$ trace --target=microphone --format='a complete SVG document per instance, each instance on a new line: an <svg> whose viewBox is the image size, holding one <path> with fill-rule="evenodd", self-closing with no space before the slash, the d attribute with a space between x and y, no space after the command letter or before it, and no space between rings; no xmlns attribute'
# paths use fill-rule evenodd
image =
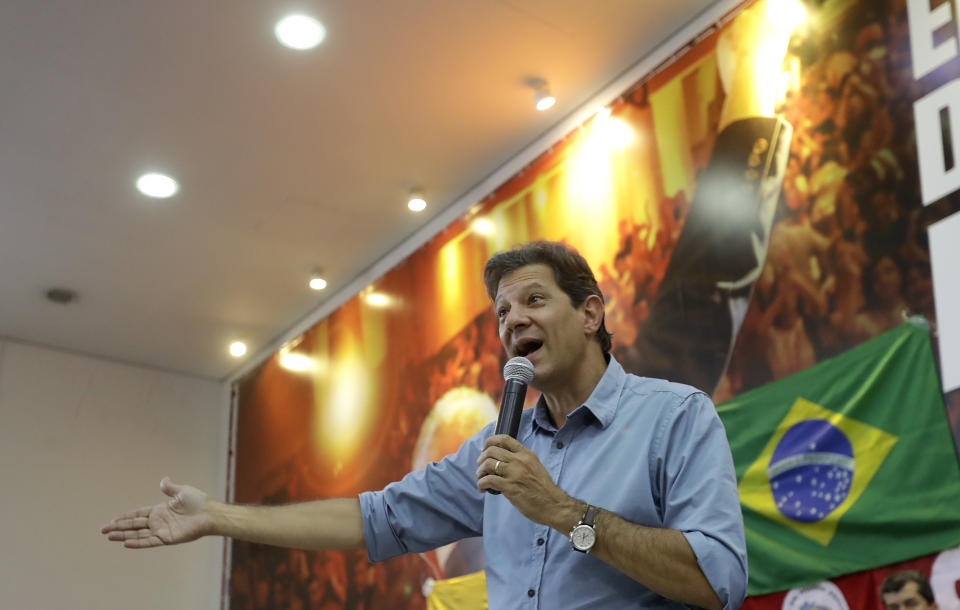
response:
<svg viewBox="0 0 960 610"><path fill-rule="evenodd" d="M503 370L505 381L496 428L494 434L507 434L513 438L517 437L527 386L534 376L534 368L531 362L525 357L514 357L507 362ZM489 493L497 495L502 492L492 489L486 489Z"/></svg>

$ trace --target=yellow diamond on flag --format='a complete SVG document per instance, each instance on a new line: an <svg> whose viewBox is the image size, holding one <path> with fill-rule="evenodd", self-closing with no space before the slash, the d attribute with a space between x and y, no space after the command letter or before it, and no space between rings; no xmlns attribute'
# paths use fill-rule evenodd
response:
<svg viewBox="0 0 960 610"><path fill-rule="evenodd" d="M871 425L849 418L802 398L797 398L790 410L779 424L760 455L746 471L739 485L741 503L769 519L786 526L824 546L828 545L833 537L839 521L849 508L855 504L897 441L897 437Z"/></svg>

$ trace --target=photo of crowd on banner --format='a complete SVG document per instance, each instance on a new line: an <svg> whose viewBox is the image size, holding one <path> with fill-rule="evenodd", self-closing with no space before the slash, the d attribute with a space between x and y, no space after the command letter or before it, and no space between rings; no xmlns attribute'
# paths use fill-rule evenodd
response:
<svg viewBox="0 0 960 610"><path fill-rule="evenodd" d="M777 117L732 140L722 124L724 102L729 102L728 82L707 106L710 136L692 156L698 178L696 195L688 201L683 191L645 203L644 221L622 216L600 238L616 244L609 259L591 261L606 302L606 326L614 334L613 353L629 372L684 379L684 365L696 368L689 382L710 393L717 404L803 371L897 327L913 315L925 318L935 337L936 322L926 228L931 219L921 203L912 104L921 93L911 73L906 0L840 0L806 5L817 26L795 30L785 51L782 94L776 108ZM464 440L496 418L504 360L494 317L484 310L430 356L385 374L383 416L391 419L375 442L376 461L364 466L356 491L377 488L454 450ZM482 547L475 538L429 552L371 564L362 552L314 553L233 542L229 578L230 608L423 609L435 583L483 571ZM719 316L726 317L739 299L743 304L732 325L716 329L710 310L699 316L708 329L662 322L673 306L662 299L703 261L691 260L681 269L677 252L686 252L695 222L711 227L693 211L712 193L709 170L743 148L745 181L762 207L764 180L772 178L778 187L768 215L744 249L763 241L757 269L747 265L720 279L731 285ZM885 568L834 579L839 599L829 587L809 591L809 599L787 591L749 599L746 606L788 608L880 609L882 578L899 568L930 574L937 554ZM293 450L280 469L247 487L265 491L249 501L276 504L329 495L328 480L316 472L311 451ZM240 408L272 393L284 394L285 379L270 361L238 384ZM654 361L650 351L695 343L715 329L717 336L702 339L712 353ZM620 105L645 109L650 99L650 81L643 80L620 97ZM944 397L955 444L960 452L960 391ZM938 579L949 581L948 564L960 583L955 554L942 561ZM939 609L960 608L956 587L953 598L941 601ZM716 32L693 45L717 45ZM308 330L302 341L307 348L317 337ZM664 327L677 336L663 337Z"/></svg>

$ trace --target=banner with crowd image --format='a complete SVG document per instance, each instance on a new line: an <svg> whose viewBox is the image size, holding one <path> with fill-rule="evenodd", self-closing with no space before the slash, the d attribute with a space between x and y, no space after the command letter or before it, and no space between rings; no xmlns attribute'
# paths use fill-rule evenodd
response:
<svg viewBox="0 0 960 610"><path fill-rule="evenodd" d="M924 206L913 104L960 74L958 66L947 62L916 81L911 60L911 24L906 0L831 0L807 3L805 14L792 3L773 1L742 4L532 162L395 267L236 383L233 500L269 504L354 495L381 487L451 452L497 415L505 359L481 274L489 255L531 239L560 240L578 249L592 265L605 297L607 326L614 334L613 354L630 372L690 383L710 393L718 404L806 370L899 326L910 315L927 318L935 346L938 329L926 228L960 209L960 199L950 192ZM443 586L483 569L482 549L474 539L432 551L371 565L363 552L304 552L234 542L230 548L229 608L441 608ZM947 394L943 426L960 439L960 391ZM957 471L956 459L946 459L945 473Z"/></svg>

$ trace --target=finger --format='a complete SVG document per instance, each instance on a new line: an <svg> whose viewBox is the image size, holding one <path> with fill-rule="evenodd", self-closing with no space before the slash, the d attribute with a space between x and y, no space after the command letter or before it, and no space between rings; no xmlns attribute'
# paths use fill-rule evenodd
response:
<svg viewBox="0 0 960 610"><path fill-rule="evenodd" d="M156 536L149 536L149 537L126 540L124 543L124 547L133 549L157 547L163 545L162 540Z"/></svg>
<svg viewBox="0 0 960 610"><path fill-rule="evenodd" d="M117 516L101 529L101 533L107 533L114 530L119 529L119 523L125 520L149 516L153 506L147 506L146 507L142 507L134 511L130 511Z"/></svg>
<svg viewBox="0 0 960 610"><path fill-rule="evenodd" d="M116 522L114 530L136 530L146 528L148 525L148 517L134 517L136 518L122 519Z"/></svg>
<svg viewBox="0 0 960 610"><path fill-rule="evenodd" d="M113 541L123 541L128 539L128 533L130 532L124 531L112 531L107 536L108 540Z"/></svg>
<svg viewBox="0 0 960 610"><path fill-rule="evenodd" d="M125 530L110 532L108 535L108 540L115 541L124 541L149 537L154 534L148 529L140 529L136 530Z"/></svg>
<svg viewBox="0 0 960 610"><path fill-rule="evenodd" d="M499 435L494 435L488 438L485 444L485 449L490 447L497 446L512 452L517 452L525 449L525 446L517 440L508 435L501 434Z"/></svg>
<svg viewBox="0 0 960 610"><path fill-rule="evenodd" d="M477 479L479 479L487 475L496 476L500 478L504 478L507 465L505 461L494 458L487 458L479 467L476 472Z"/></svg>
<svg viewBox="0 0 960 610"><path fill-rule="evenodd" d="M503 493L506 483L506 481L501 477L492 474L481 477L478 481L478 491L484 492L488 489L492 489Z"/></svg>
<svg viewBox="0 0 960 610"><path fill-rule="evenodd" d="M506 462L510 461L515 454L499 446L491 446L484 450L477 459L477 464L479 465L491 458L500 460Z"/></svg>

